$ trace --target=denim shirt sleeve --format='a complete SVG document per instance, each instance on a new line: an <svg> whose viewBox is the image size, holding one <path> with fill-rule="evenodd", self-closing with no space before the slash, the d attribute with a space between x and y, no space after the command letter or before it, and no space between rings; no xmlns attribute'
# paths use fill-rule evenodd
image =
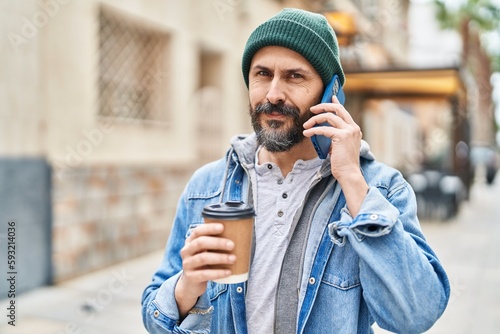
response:
<svg viewBox="0 0 500 334"><path fill-rule="evenodd" d="M174 296L174 292L176 284L181 275L180 272L163 283L157 291L155 298L146 306L145 314L146 316L145 323L148 329L149 333L209 333L213 308L206 293L200 296L196 304L189 312L182 322L179 322L179 317L178 308Z"/></svg>
<svg viewBox="0 0 500 334"><path fill-rule="evenodd" d="M380 327L393 332L406 333L422 333L431 327L444 311L450 295L450 289L448 279L442 266L423 236L417 217L415 195L408 184L403 180L385 195L378 188L371 186L357 216L353 218L345 207L342 211L340 221L330 225L330 234L335 244L342 246L345 242L349 242L360 258L360 279L363 290L363 295L372 316Z"/></svg>
<svg viewBox="0 0 500 334"><path fill-rule="evenodd" d="M211 329L214 308L210 296L210 292L206 292L198 298L197 302L185 318L181 321L175 297L175 287L181 275L182 269L182 261L180 253L186 239L190 234L193 228L204 222L201 213L205 205L219 201L221 194L221 182L229 178L226 172L226 158L208 164L195 171L185 188L178 202L174 220L169 236L162 262L154 274L150 283L145 289L142 296L142 316L144 324L149 333L209 333Z"/></svg>
<svg viewBox="0 0 500 334"><path fill-rule="evenodd" d="M196 304L186 317L180 323L180 318L174 293L176 284L182 273L182 261L179 255L190 227L189 221L187 201L184 193L179 202L176 215L162 262L153 276L152 282L145 288L142 298L142 312L143 322L148 332L153 334L158 333L209 333L211 324L211 314L213 310L207 293L200 296Z"/></svg>

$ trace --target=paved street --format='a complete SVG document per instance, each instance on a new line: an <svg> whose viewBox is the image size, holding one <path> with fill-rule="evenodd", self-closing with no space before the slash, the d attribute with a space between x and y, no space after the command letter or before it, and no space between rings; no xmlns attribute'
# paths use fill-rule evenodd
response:
<svg viewBox="0 0 500 334"><path fill-rule="evenodd" d="M437 334L491 334L499 332L500 324L500 232L500 181L498 177L496 183L492 188L482 184L474 186L471 201L463 207L458 218L452 221L443 223L427 222L422 223L425 234L446 268L452 285L452 295L450 303L444 315L428 333ZM140 297L143 289L160 260L162 253L156 252L147 256L129 261L55 286L39 289L25 294L16 299L17 312L16 327L9 326L5 315L0 316L0 333L9 334L137 334L146 333L142 326L140 314ZM7 300L2 300L0 304L2 310L6 313ZM387 333L377 328L376 333Z"/></svg>

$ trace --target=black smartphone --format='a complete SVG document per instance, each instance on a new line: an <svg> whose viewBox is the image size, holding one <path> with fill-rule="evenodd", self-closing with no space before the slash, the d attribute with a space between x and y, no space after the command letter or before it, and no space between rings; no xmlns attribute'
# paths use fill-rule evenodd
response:
<svg viewBox="0 0 500 334"><path fill-rule="evenodd" d="M332 96L336 95L340 103L344 105L345 99L345 95L343 91L342 86L339 79L337 75L335 74L330 82L327 86L325 90L322 98L321 103L332 103ZM314 147L320 159L326 159L328 155L331 143L331 139L321 135L313 135L311 138ZM319 124L314 126L332 126L326 122Z"/></svg>

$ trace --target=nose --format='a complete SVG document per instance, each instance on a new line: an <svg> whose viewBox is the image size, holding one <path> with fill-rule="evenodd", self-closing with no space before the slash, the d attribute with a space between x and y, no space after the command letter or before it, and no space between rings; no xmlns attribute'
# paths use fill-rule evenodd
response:
<svg viewBox="0 0 500 334"><path fill-rule="evenodd" d="M284 88L279 78L275 77L271 82L269 89L267 93L266 98L270 103L275 104L283 103L284 102L286 97L285 95Z"/></svg>

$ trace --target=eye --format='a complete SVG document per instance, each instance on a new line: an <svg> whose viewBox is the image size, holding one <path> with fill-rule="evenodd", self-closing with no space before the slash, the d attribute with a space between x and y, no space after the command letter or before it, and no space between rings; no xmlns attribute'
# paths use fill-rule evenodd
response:
<svg viewBox="0 0 500 334"><path fill-rule="evenodd" d="M270 76L270 73L269 72L264 70L261 70L257 72L257 76Z"/></svg>
<svg viewBox="0 0 500 334"><path fill-rule="evenodd" d="M303 77L304 76L298 73L291 73L290 76L290 78L295 79L302 79Z"/></svg>

